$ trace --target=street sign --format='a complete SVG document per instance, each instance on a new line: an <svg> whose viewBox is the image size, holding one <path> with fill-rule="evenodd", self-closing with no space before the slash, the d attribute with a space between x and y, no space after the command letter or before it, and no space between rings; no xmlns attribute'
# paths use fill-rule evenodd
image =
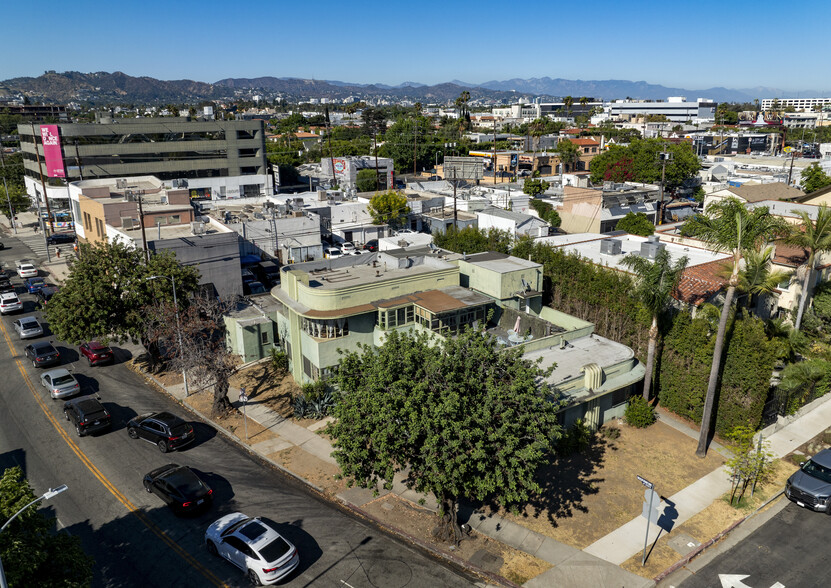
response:
<svg viewBox="0 0 831 588"><path fill-rule="evenodd" d="M646 488L650 489L650 490L654 488L654 484L653 484L644 478L638 475L637 478Z"/></svg>
<svg viewBox="0 0 831 588"><path fill-rule="evenodd" d="M794 149L795 148L787 146L789 147L784 147L783 151L786 153L790 153L794 151Z"/></svg>
<svg viewBox="0 0 831 588"><path fill-rule="evenodd" d="M241 393L239 397L239 400L244 403L248 402L250 398L243 393Z"/></svg>
<svg viewBox="0 0 831 588"><path fill-rule="evenodd" d="M645 501L642 506L642 516L652 523L657 525L662 513L660 505L661 501L660 497L654 490L648 489L645 492Z"/></svg>

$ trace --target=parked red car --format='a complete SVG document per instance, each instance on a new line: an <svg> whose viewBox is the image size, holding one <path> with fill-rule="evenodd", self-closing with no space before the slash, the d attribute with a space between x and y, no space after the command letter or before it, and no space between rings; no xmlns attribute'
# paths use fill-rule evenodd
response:
<svg viewBox="0 0 831 588"><path fill-rule="evenodd" d="M114 356L111 348L96 341L89 342L79 346L79 353L86 358L90 366L111 363L114 361Z"/></svg>

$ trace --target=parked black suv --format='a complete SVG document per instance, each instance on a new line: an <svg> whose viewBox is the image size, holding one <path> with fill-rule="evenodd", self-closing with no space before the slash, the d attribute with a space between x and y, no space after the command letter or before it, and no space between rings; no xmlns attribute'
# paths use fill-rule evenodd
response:
<svg viewBox="0 0 831 588"><path fill-rule="evenodd" d="M37 342L24 347L25 356L32 360L33 367L45 367L60 364L60 357L59 353L51 343L47 342Z"/></svg>
<svg viewBox="0 0 831 588"><path fill-rule="evenodd" d="M47 286L47 287L42 288L35 293L37 300L38 305L42 307L46 305L46 304L59 289L56 287Z"/></svg>
<svg viewBox="0 0 831 588"><path fill-rule="evenodd" d="M142 439L157 445L162 453L181 448L194 440L194 432L193 427L181 418L166 412L159 412L140 415L130 420L127 426L129 436L134 439Z"/></svg>
<svg viewBox="0 0 831 588"><path fill-rule="evenodd" d="M175 464L168 464L152 471L144 476L143 484L147 492L156 494L160 498L177 514L183 514L207 508L211 505L213 490L205 483L188 467Z"/></svg>
<svg viewBox="0 0 831 588"><path fill-rule="evenodd" d="M74 424L78 436L82 436L111 427L111 416L96 396L82 396L67 401L64 405L64 414L66 419Z"/></svg>
<svg viewBox="0 0 831 588"><path fill-rule="evenodd" d="M46 237L47 245L54 245L58 244L73 243L76 239L76 235L73 233L54 233Z"/></svg>

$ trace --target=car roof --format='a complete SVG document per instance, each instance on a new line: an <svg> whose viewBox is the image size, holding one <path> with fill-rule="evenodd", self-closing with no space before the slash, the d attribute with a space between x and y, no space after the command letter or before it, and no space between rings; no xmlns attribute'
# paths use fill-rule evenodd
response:
<svg viewBox="0 0 831 588"><path fill-rule="evenodd" d="M34 349L45 349L50 348L54 350L55 349L53 345L49 342L40 342L32 343L31 346Z"/></svg>
<svg viewBox="0 0 831 588"><path fill-rule="evenodd" d="M147 418L151 418L155 420L159 421L170 426L174 426L185 423L185 421L179 417L167 412L159 412L155 413L151 413L147 415L143 415Z"/></svg>
<svg viewBox="0 0 831 588"><path fill-rule="evenodd" d="M98 399L93 396L85 396L79 398L75 400L74 404L83 411L88 413L91 412L96 412L101 410L105 410L104 406Z"/></svg>
<svg viewBox="0 0 831 588"><path fill-rule="evenodd" d="M812 461L826 468L831 469L831 449L826 449L821 451L810 459Z"/></svg>
<svg viewBox="0 0 831 588"><path fill-rule="evenodd" d="M56 368L58 369L51 370L44 373L43 376L48 375L53 378L65 375L73 375L67 369L63 368Z"/></svg>
<svg viewBox="0 0 831 588"><path fill-rule="evenodd" d="M100 343L99 341L90 341L86 343L86 344L89 349L97 350L100 349L108 349L109 347Z"/></svg>
<svg viewBox="0 0 831 588"><path fill-rule="evenodd" d="M36 323L38 322L36 317L34 316L28 316L24 317L21 317L19 320L20 324L31 322L35 322Z"/></svg>

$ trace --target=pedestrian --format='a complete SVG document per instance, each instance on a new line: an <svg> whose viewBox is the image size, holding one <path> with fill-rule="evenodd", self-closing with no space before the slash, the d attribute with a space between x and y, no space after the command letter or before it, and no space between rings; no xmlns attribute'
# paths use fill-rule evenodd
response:
<svg viewBox="0 0 831 588"><path fill-rule="evenodd" d="M60 256L61 252L59 247L56 247L55 253L56 251L56 257L59 258L60 258Z"/></svg>
<svg viewBox="0 0 831 588"><path fill-rule="evenodd" d="M73 245L73 250L76 255L78 254L78 246L77 242L74 242Z"/></svg>

